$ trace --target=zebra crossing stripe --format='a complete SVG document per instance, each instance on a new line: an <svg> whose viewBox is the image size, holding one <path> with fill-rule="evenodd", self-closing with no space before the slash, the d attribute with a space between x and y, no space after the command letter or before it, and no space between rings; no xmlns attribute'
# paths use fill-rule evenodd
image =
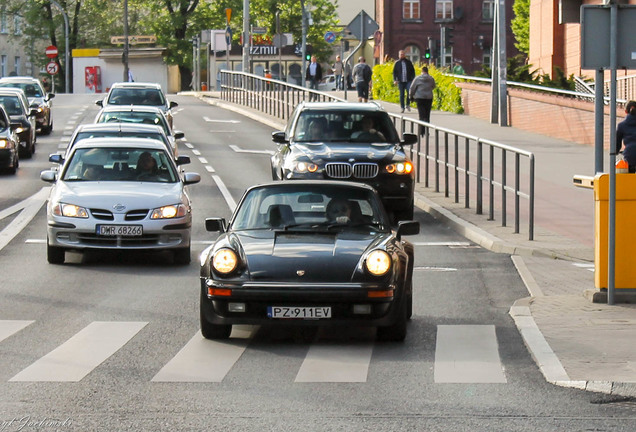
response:
<svg viewBox="0 0 636 432"><path fill-rule="evenodd" d="M356 344L337 344L339 345L317 343L311 346L305 359L302 364L296 377L295 382L366 382L373 349L373 342Z"/></svg>
<svg viewBox="0 0 636 432"><path fill-rule="evenodd" d="M199 331L190 340L152 379L153 382L221 382L244 352L254 331L242 329L238 326L233 326L231 340L221 341L205 340Z"/></svg>
<svg viewBox="0 0 636 432"><path fill-rule="evenodd" d="M437 337L435 357L434 379L435 383L503 383L507 382L500 359L494 325L440 325L437 329Z"/></svg>
<svg viewBox="0 0 636 432"><path fill-rule="evenodd" d="M36 321L20 320L0 320L0 341L5 339L18 332L29 325Z"/></svg>
<svg viewBox="0 0 636 432"><path fill-rule="evenodd" d="M145 326L148 322L93 322L87 326L64 343L13 377L8 381L27 381L74 382L79 381L123 346Z"/></svg>

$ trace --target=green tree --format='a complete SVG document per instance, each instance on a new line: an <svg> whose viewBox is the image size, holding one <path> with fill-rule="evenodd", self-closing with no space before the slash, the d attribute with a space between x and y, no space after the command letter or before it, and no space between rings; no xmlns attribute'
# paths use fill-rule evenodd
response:
<svg viewBox="0 0 636 432"><path fill-rule="evenodd" d="M515 47L521 52L529 56L529 35L530 21L529 16L530 0L515 0L513 6L513 11L515 15L511 22L511 28L516 40Z"/></svg>

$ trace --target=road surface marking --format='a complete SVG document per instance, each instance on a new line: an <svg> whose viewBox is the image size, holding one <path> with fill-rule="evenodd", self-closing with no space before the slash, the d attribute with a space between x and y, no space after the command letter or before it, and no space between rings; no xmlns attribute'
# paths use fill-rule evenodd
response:
<svg viewBox="0 0 636 432"><path fill-rule="evenodd" d="M205 116L203 118L206 122L219 123L226 123L237 124L241 122L238 120L226 120L210 119L209 117Z"/></svg>
<svg viewBox="0 0 636 432"><path fill-rule="evenodd" d="M265 154L272 155L274 154L274 152L270 150L244 150L235 145L229 145L229 146L234 152L241 153Z"/></svg>
<svg viewBox="0 0 636 432"><path fill-rule="evenodd" d="M418 266L417 266L413 268L415 269L413 270L422 271L429 271L444 272L448 272L457 271L457 268L439 267Z"/></svg>
<svg viewBox="0 0 636 432"><path fill-rule="evenodd" d="M190 341L152 378L152 382L221 382L234 365L243 354L256 327L249 326L247 330L239 328L244 326L233 326L231 339L223 341L207 340L198 331Z"/></svg>
<svg viewBox="0 0 636 432"><path fill-rule="evenodd" d="M46 201L49 193L49 187L45 187L35 194L28 198L0 212L0 220L20 210L20 212L0 233L0 251L27 226L39 211L42 206Z"/></svg>
<svg viewBox="0 0 636 432"><path fill-rule="evenodd" d="M221 192L225 199L231 211L233 212L237 205L226 186L225 185L222 180L218 175L213 175L212 177L215 182L216 182L217 186Z"/></svg>
<svg viewBox="0 0 636 432"><path fill-rule="evenodd" d="M9 381L26 381L75 382L79 381L122 347L145 326L148 322L92 322L87 326L64 343L13 377Z"/></svg>
<svg viewBox="0 0 636 432"><path fill-rule="evenodd" d="M435 383L503 383L507 382L500 359L494 325L440 325L437 329L437 336L435 357L434 378Z"/></svg>
<svg viewBox="0 0 636 432"><path fill-rule="evenodd" d="M0 320L0 341L5 339L18 332L29 325L36 321L20 320Z"/></svg>
<svg viewBox="0 0 636 432"><path fill-rule="evenodd" d="M450 247L457 246L469 246L472 244L468 242L413 242L414 247L415 246L446 246Z"/></svg>
<svg viewBox="0 0 636 432"><path fill-rule="evenodd" d="M373 342L354 344L347 343L336 345L330 345L321 343L317 343L311 346L302 364L296 377L295 382L366 382L373 348Z"/></svg>

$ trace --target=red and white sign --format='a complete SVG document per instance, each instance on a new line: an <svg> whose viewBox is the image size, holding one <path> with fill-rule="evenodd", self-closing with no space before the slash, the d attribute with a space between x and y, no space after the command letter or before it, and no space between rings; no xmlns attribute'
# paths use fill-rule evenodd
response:
<svg viewBox="0 0 636 432"><path fill-rule="evenodd" d="M48 58L54 58L58 56L58 50L56 46L51 45L46 48L45 53Z"/></svg>
<svg viewBox="0 0 636 432"><path fill-rule="evenodd" d="M52 61L46 65L46 69L48 74L53 75L57 74L59 71L59 66L56 62Z"/></svg>

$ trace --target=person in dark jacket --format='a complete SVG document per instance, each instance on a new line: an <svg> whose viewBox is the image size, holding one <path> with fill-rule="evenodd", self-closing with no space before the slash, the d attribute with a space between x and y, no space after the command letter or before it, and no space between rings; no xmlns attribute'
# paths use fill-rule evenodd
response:
<svg viewBox="0 0 636 432"><path fill-rule="evenodd" d="M311 62L308 66L306 71L306 75L305 79L309 82L309 88L314 90L318 90L318 85L322 79L322 69L315 56L311 56ZM309 96L309 101L312 101L317 96L311 92Z"/></svg>
<svg viewBox="0 0 636 432"><path fill-rule="evenodd" d="M415 77L415 70L412 63L405 55L405 51L401 50L399 52L399 58L394 65L393 72L394 84L398 86L401 112L404 112L405 108L410 112L410 106L409 91L411 83Z"/></svg>
<svg viewBox="0 0 636 432"><path fill-rule="evenodd" d="M636 101L633 100L628 102L625 109L626 115L625 119L618 124L616 134L616 154L620 151L622 146L624 145L623 152L623 157L629 165L629 173L636 173Z"/></svg>

